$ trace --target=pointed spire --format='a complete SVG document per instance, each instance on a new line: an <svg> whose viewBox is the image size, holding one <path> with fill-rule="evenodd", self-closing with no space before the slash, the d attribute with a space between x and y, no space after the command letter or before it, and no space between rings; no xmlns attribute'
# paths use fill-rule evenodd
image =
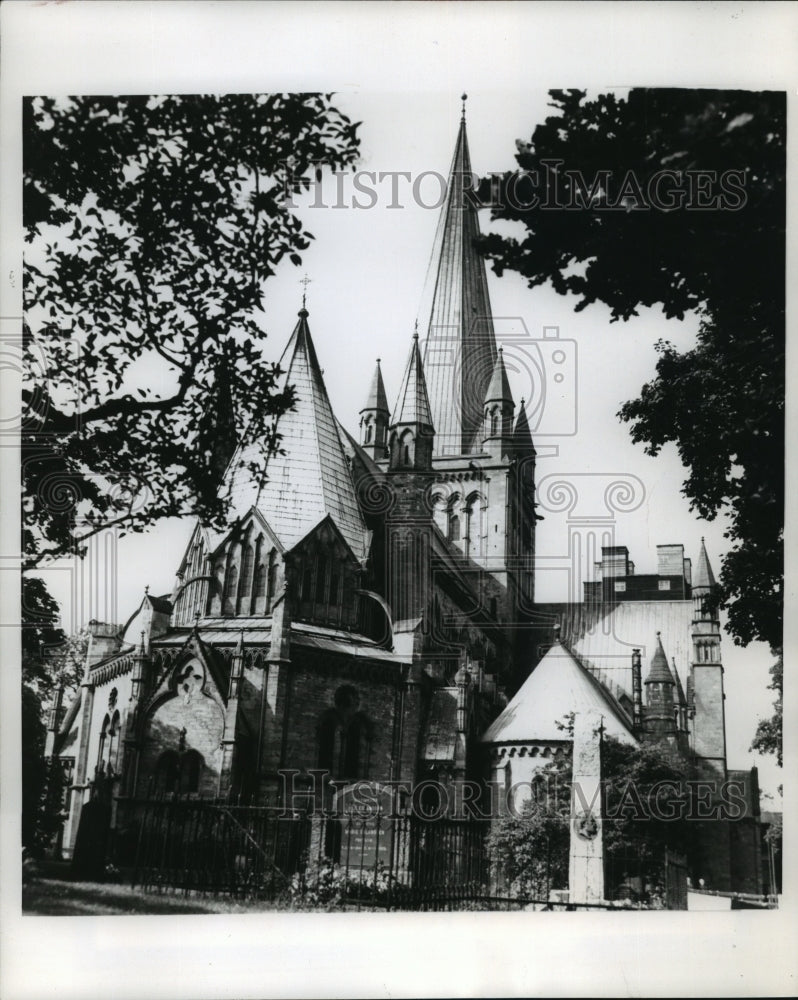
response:
<svg viewBox="0 0 798 1000"><path fill-rule="evenodd" d="M693 578L692 591L694 595L699 594L707 594L715 585L715 578L709 560L703 536L701 539L701 547L697 565Z"/></svg>
<svg viewBox="0 0 798 1000"><path fill-rule="evenodd" d="M411 350L405 370L391 421L392 427L402 424L413 424L432 429L434 427L419 346L417 326L413 336Z"/></svg>
<svg viewBox="0 0 798 1000"><path fill-rule="evenodd" d="M436 430L435 454L469 454L481 451L484 398L496 359L496 348L484 260L473 246L480 234L477 200L473 192L474 183L463 111L449 176L446 200L441 210L423 298L422 313L426 327L424 362L428 375L433 426Z"/></svg>
<svg viewBox="0 0 798 1000"><path fill-rule="evenodd" d="M651 661L650 669L645 681L645 684L657 683L674 684L674 679L671 673L663 647L661 639L661 633L657 631L657 646Z"/></svg>
<svg viewBox="0 0 798 1000"><path fill-rule="evenodd" d="M294 387L295 405L279 417L275 428L280 437L280 451L269 457L264 480L256 483L246 466L258 457L260 445L255 443L240 451L231 465L230 491L233 515L243 517L253 505L259 509L285 548L291 548L329 514L359 560L365 556L366 532L346 458L309 328L307 308L298 312L299 318L280 361L285 385Z"/></svg>
<svg viewBox="0 0 798 1000"><path fill-rule="evenodd" d="M484 400L486 404L493 402L503 402L507 401L513 403L512 395L503 359L503 349L499 348L490 383L486 392Z"/></svg>
<svg viewBox="0 0 798 1000"><path fill-rule="evenodd" d="M387 414L390 413L380 365L381 358L377 358L375 371L372 379L368 395L364 406L360 412L373 411L383 412Z"/></svg>
<svg viewBox="0 0 798 1000"><path fill-rule="evenodd" d="M517 416L514 432L514 441L516 448L520 451L529 451L535 455L535 450L526 412L524 399L522 398L520 403L518 417Z"/></svg>

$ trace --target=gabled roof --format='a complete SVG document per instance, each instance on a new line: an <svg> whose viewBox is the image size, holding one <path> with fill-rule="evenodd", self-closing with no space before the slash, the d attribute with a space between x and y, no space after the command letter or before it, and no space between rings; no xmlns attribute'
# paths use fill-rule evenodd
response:
<svg viewBox="0 0 798 1000"><path fill-rule="evenodd" d="M497 401L506 401L513 402L512 395L503 360L503 352L500 347L498 353L489 385L485 395L485 403Z"/></svg>
<svg viewBox="0 0 798 1000"><path fill-rule="evenodd" d="M539 662L514 697L481 738L482 743L531 743L539 741L563 741L569 738L556 724L572 712L596 711L603 717L605 733L627 742L634 740L630 722L612 697L597 680L564 645L555 642Z"/></svg>
<svg viewBox="0 0 798 1000"><path fill-rule="evenodd" d="M253 505L259 510L285 548L290 549L329 513L356 557L362 561L366 550L366 532L357 501L353 484L307 321L308 312L303 308L281 362L285 372L285 384L295 387L296 399L294 407L279 417L276 428L280 438L280 451L268 459L265 482L258 484L245 467L254 455L254 446L240 451L233 462L230 489L233 513L243 517Z"/></svg>
<svg viewBox="0 0 798 1000"><path fill-rule="evenodd" d="M701 547L697 564L693 579L692 588L693 593L707 593L711 588L715 586L715 578L709 560L703 537L701 538Z"/></svg>
<svg viewBox="0 0 798 1000"><path fill-rule="evenodd" d="M424 363L429 383L433 425L436 431L434 455L481 452L482 406L496 357L496 348L484 258L474 248L474 241L480 234L477 199L471 191L472 171L464 117L460 124L449 176L446 200L441 210L420 315L426 327Z"/></svg>
<svg viewBox="0 0 798 1000"><path fill-rule="evenodd" d="M381 411L386 413L390 413L380 366L380 360L378 358L367 398L365 404L360 412L369 411Z"/></svg>
<svg viewBox="0 0 798 1000"><path fill-rule="evenodd" d="M391 426L402 424L414 424L434 428L418 341L418 332L413 335L411 350L405 370L391 421Z"/></svg>

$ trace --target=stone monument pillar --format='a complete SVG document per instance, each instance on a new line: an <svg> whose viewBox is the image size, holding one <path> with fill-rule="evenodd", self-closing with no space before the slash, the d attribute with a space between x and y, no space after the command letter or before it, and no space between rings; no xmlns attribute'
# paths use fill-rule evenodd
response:
<svg viewBox="0 0 798 1000"><path fill-rule="evenodd" d="M602 818L601 751L602 718L597 712L576 712L574 722L573 767L569 868L569 902L574 903L601 903L604 899L604 868Z"/></svg>

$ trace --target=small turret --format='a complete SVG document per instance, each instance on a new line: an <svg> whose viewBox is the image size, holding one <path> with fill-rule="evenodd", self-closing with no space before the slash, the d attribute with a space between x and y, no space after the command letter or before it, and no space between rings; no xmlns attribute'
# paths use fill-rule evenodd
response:
<svg viewBox="0 0 798 1000"><path fill-rule="evenodd" d="M516 420L513 435L513 442L516 453L521 456L533 456L536 454L527 416L524 399L522 397L520 405L518 416Z"/></svg>
<svg viewBox="0 0 798 1000"><path fill-rule="evenodd" d="M360 443L374 461L385 459L387 451L387 437L390 414L380 366L380 359L378 358L367 398L364 406L360 412Z"/></svg>
<svg viewBox="0 0 798 1000"><path fill-rule="evenodd" d="M416 329L414 333L410 353L390 425L389 458L391 471L431 470L432 465L432 452L434 440L434 430Z"/></svg>
<svg viewBox="0 0 798 1000"><path fill-rule="evenodd" d="M675 681L670 669L662 644L660 633L658 631L656 648L651 660L650 669L645 681L646 695L646 709L644 715L644 731L649 737L662 738L675 735L676 730L675 701Z"/></svg>
<svg viewBox="0 0 798 1000"><path fill-rule="evenodd" d="M513 417L515 408L503 359L503 350L499 348L491 379L484 400L484 419L483 442L489 450L497 450L502 453L510 448L513 435Z"/></svg>

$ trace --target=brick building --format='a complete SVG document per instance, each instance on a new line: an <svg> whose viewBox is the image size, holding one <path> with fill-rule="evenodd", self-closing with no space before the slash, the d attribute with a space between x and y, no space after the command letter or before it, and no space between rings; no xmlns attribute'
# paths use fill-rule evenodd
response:
<svg viewBox="0 0 798 1000"><path fill-rule="evenodd" d="M505 780L520 760L551 752L557 741L546 728L575 697L600 702L630 739L636 739L630 657L633 644L651 656L644 724L650 733L693 750L722 773L726 766L718 622L695 610L712 577L703 551L695 584L680 546L661 546L658 574L636 577L625 548L605 550L600 582L587 586L584 605L534 605L535 451L524 402L514 400L494 331L484 263L472 246L479 229L477 207L463 180L472 173L463 116L435 240L422 342L413 332L398 397L389 405L379 363L367 388L356 436L339 424L330 403L304 303L280 361L286 383L295 387L296 405L276 421L281 447L268 461L265 481L253 480L246 451L227 439L221 415L218 456L228 459L221 486L231 499L231 518L224 532L197 523L169 594L145 595L124 626L93 622L83 684L65 716L53 711L46 753L61 760L70 784L61 849L72 855L84 804L103 790L112 828L128 824L132 802L151 791L172 790L272 804L281 800L287 770L301 781L320 770L336 781L417 782L432 776L445 785L486 774L485 763ZM554 622L560 622L561 642L529 674L538 650L552 643ZM625 690L606 658L621 657L630 681ZM502 689L530 676L507 709ZM318 331L321 354L332 337L321 318ZM601 645L608 635L623 648L609 651ZM558 683L540 684L549 673Z"/></svg>

